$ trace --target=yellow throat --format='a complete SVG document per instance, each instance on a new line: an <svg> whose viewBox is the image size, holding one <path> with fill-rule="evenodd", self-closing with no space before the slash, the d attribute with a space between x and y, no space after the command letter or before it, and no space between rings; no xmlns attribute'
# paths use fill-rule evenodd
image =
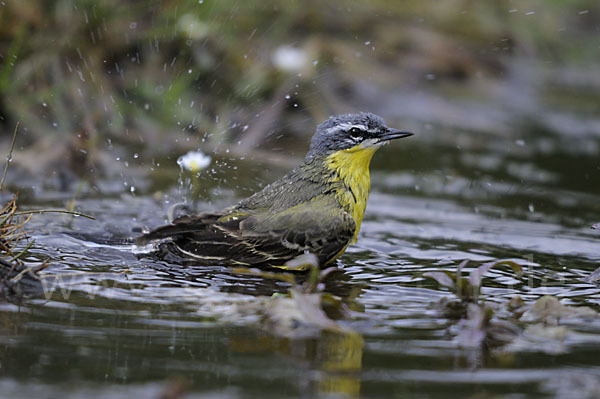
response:
<svg viewBox="0 0 600 399"><path fill-rule="evenodd" d="M370 189L370 180L369 167L372 156L378 148L376 147L364 147L358 145L352 148L338 151L328 156L325 160L325 165L329 168L337 172L333 182L338 181L342 183L342 187L338 188L336 195L342 207L348 211L352 216L356 224L356 227L352 243L356 242L356 238L359 231L366 207Z"/></svg>

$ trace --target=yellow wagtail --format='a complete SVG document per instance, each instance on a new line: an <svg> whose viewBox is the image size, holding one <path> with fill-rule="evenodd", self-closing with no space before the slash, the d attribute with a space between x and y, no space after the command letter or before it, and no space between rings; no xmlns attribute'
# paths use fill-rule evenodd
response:
<svg viewBox="0 0 600 399"><path fill-rule="evenodd" d="M286 175L253 195L222 211L183 216L138 238L136 244L156 243L160 257L187 261L200 265L230 265L261 267L280 267L290 260L305 253L312 253L317 256L321 266L334 261L356 240L366 206L370 188L369 164L373 155L378 148L394 139L411 136L412 133L387 127L383 119L370 113L360 113L331 117L317 127L304 162Z"/></svg>

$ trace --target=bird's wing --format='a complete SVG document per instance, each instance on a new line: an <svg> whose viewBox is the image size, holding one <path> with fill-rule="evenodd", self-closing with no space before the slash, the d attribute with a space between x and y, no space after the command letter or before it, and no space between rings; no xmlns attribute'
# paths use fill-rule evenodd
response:
<svg viewBox="0 0 600 399"><path fill-rule="evenodd" d="M308 251L315 254L323 264L331 260L347 246L354 234L355 224L351 216L333 203L336 200L322 196L281 211L258 211L246 212L238 209L232 213L209 213L179 218L170 225L163 226L139 238L137 244L144 244L151 241L167 239L182 256L192 259L202 264L249 265L281 265L291 259Z"/></svg>
<svg viewBox="0 0 600 399"><path fill-rule="evenodd" d="M136 244L143 245L153 241L171 238L182 235L193 234L211 231L210 226L216 223L223 215L223 213L207 213L209 212L195 215L188 215L177 218L171 224L162 226L136 239Z"/></svg>
<svg viewBox="0 0 600 399"><path fill-rule="evenodd" d="M336 257L348 244L353 237L356 226L355 222L349 214L339 207L334 198L320 196L290 208L275 212L268 212L250 217L240 223L240 230L243 240L249 243L252 250L264 254L270 261L282 263L303 253L310 252L318 256L320 264L325 264Z"/></svg>
<svg viewBox="0 0 600 399"><path fill-rule="evenodd" d="M245 219L249 215L240 213L239 218L221 213L204 213L200 214L184 216L174 220L171 224L160 227L140 237L135 241L139 245L144 245L156 241L159 245L164 243L168 252L174 252L183 259L192 259L198 263L207 265L232 263L228 255L231 248L240 244L240 239L233 233L241 220ZM219 220L224 217L230 218L224 224Z"/></svg>

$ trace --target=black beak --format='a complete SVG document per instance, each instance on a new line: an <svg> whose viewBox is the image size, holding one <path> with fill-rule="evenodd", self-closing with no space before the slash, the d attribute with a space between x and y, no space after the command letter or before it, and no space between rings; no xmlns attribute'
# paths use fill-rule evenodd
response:
<svg viewBox="0 0 600 399"><path fill-rule="evenodd" d="M387 131L383 132L379 138L382 141L386 141L407 137L414 135L414 133L406 131L404 131L396 129L388 128Z"/></svg>

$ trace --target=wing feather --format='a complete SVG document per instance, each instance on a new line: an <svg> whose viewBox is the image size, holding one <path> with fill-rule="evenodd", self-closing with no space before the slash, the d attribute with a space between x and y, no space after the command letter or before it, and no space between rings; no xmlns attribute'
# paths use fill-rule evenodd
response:
<svg viewBox="0 0 600 399"><path fill-rule="evenodd" d="M283 210L256 213L231 210L236 214L220 213L207 213L179 218L169 225L163 226L141 237L136 241L140 244L157 241L167 244L171 252L177 252L183 259L191 259L198 264L212 264L260 266L281 266L289 260L306 252L315 253L322 265L335 258L348 244L352 238L356 227L352 217L340 208L330 196L320 196L311 200Z"/></svg>

